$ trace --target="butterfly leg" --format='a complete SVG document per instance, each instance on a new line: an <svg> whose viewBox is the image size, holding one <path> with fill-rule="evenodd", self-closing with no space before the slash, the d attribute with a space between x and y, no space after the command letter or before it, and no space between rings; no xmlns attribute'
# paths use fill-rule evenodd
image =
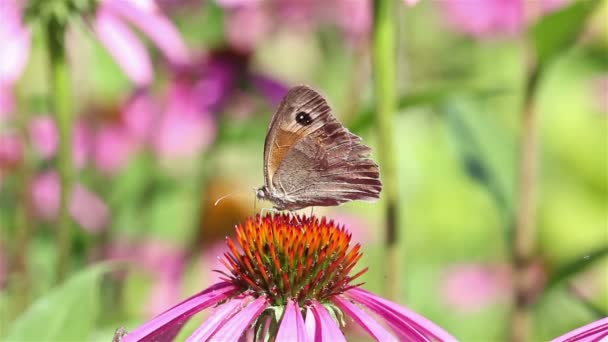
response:
<svg viewBox="0 0 608 342"><path fill-rule="evenodd" d="M264 216L264 213L265 211L271 213L269 212L277 213L281 211L275 208L261 208L260 214L260 218Z"/></svg>

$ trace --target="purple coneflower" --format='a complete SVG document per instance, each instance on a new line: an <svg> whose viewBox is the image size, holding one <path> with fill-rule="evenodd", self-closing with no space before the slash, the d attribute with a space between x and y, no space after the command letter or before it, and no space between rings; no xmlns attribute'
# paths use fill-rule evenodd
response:
<svg viewBox="0 0 608 342"><path fill-rule="evenodd" d="M221 341L236 341L245 335L258 340L293 341L345 341L342 331L348 316L371 336L380 341L408 340L413 341L456 341L453 337L432 322L408 309L389 301L363 289L357 279L368 269L352 272L362 255L359 244L351 245L351 235L345 228L323 218L295 216L285 214L280 215L251 218L236 228L236 238L227 240L228 252L224 253L222 260L225 267L222 280L161 314L123 337L122 341L168 341L174 338L188 319L204 309L214 307L214 312L188 337L188 341L205 341L211 339ZM382 322L391 329L385 328Z"/></svg>

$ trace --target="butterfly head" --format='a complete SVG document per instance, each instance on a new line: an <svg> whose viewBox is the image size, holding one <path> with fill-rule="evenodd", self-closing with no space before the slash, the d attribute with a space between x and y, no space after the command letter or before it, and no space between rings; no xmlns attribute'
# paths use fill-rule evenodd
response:
<svg viewBox="0 0 608 342"><path fill-rule="evenodd" d="M269 198L267 190L265 186L256 189L256 197L259 199L267 199Z"/></svg>

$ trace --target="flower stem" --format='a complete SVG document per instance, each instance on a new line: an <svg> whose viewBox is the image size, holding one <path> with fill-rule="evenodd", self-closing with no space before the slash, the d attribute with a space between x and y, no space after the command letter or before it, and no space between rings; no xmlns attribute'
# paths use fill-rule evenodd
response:
<svg viewBox="0 0 608 342"><path fill-rule="evenodd" d="M399 199L398 194L398 188L397 169L395 157L394 131L394 117L396 109L396 63L395 46L396 26L394 0L376 0L374 4L374 17L372 49L374 86L376 109L376 121L379 139L378 144L379 157L383 181L383 187L385 203L385 235L387 275L386 288L386 296L393 299L398 298L399 276L403 271L398 264L399 259L397 253L398 241L397 220Z"/></svg>
<svg viewBox="0 0 608 342"><path fill-rule="evenodd" d="M63 280L68 273L71 250L71 221L68 206L71 189L72 169L71 143L72 133L72 109L70 87L64 40L65 26L50 20L47 31L51 85L50 89L51 105L56 118L60 139L58 157L57 161L61 187L60 211L57 229L58 251L58 256L56 273L57 281Z"/></svg>
<svg viewBox="0 0 608 342"><path fill-rule="evenodd" d="M536 181L538 140L536 111L535 104L540 70L536 62L530 62L527 74L521 121L522 127L520 145L519 179L518 190L518 206L513 238L512 259L514 274L514 300L511 321L511 341L518 342L529 341L531 310L535 285L534 275L531 269L533 263L536 243L535 213L536 205Z"/></svg>

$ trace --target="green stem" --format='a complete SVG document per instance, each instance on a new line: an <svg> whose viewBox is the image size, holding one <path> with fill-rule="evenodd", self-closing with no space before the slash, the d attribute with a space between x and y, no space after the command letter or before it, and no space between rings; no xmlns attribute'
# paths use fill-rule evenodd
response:
<svg viewBox="0 0 608 342"><path fill-rule="evenodd" d="M65 27L51 20L48 26L47 34L50 68L51 87L50 92L52 108L56 118L60 139L58 157L57 161L61 187L60 211L57 229L58 251L58 256L56 273L57 281L63 280L68 273L71 250L71 221L68 206L71 191L72 167L71 144L72 130L72 110L69 75L67 66L64 39Z"/></svg>
<svg viewBox="0 0 608 342"><path fill-rule="evenodd" d="M398 239L397 224L398 205L399 201L397 171L394 137L394 118L397 106L396 81L396 39L395 0L375 0L374 5L374 20L372 50L374 87L376 110L376 120L379 140L378 145L379 157L383 182L383 187L385 203L385 236L387 271L386 294L389 298L398 299L399 276L403 271L398 264L399 260L397 252Z"/></svg>
<svg viewBox="0 0 608 342"><path fill-rule="evenodd" d="M536 199L537 179L536 175L537 169L538 134L536 112L536 97L539 79L541 71L535 61L530 61L526 81L522 114L520 146L519 178L518 191L518 205L514 230L512 252L512 260L514 276L514 300L511 321L511 342L522 342L529 341L531 322L531 308L535 298L535 280L532 268L534 262L536 242Z"/></svg>
<svg viewBox="0 0 608 342"><path fill-rule="evenodd" d="M32 279L29 271L28 262L29 249L32 236L32 223L29 218L30 206L30 198L29 193L32 175L31 167L32 163L29 146L28 129L29 116L27 110L18 112L16 116L21 140L24 144L24 152L23 161L19 170L19 182L20 186L18 198L18 204L15 211L15 243L12 247L11 275L11 281L15 291L15 299L14 312L15 316L19 315L29 304L30 300L31 281ZM22 97L19 90L17 93L18 105L22 103Z"/></svg>

